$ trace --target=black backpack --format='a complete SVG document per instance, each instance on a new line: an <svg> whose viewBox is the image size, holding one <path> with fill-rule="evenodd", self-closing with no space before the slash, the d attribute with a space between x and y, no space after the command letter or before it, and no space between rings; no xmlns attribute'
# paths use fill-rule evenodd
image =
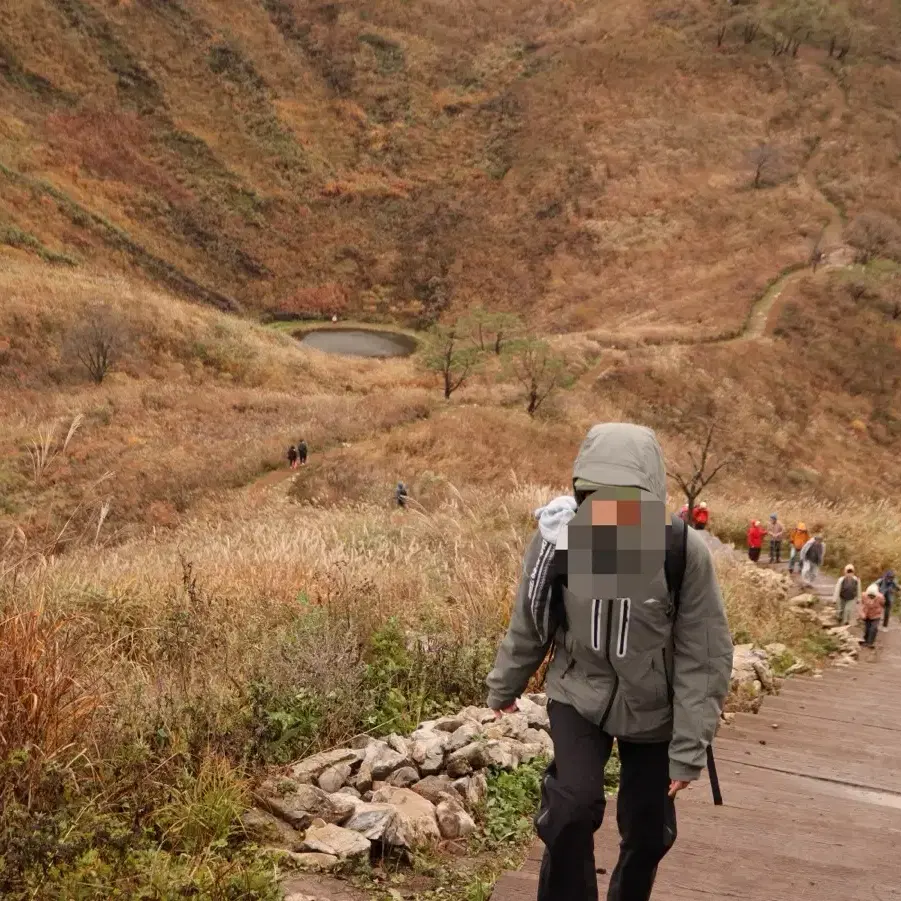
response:
<svg viewBox="0 0 901 901"><path fill-rule="evenodd" d="M842 580L839 590L839 598L843 601L851 601L856 599L857 595L857 581L855 577L851 575L846 575Z"/></svg>

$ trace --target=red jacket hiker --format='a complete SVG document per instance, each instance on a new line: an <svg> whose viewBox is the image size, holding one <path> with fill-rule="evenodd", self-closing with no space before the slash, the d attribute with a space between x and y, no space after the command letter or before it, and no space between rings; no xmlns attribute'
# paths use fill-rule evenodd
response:
<svg viewBox="0 0 901 901"><path fill-rule="evenodd" d="M706 504L702 503L701 505L695 507L693 513L693 522L696 527L705 528L709 521L709 510Z"/></svg>
<svg viewBox="0 0 901 901"><path fill-rule="evenodd" d="M761 526L759 521L754 521L749 528L747 534L747 539L748 547L752 549L760 549L766 532Z"/></svg>

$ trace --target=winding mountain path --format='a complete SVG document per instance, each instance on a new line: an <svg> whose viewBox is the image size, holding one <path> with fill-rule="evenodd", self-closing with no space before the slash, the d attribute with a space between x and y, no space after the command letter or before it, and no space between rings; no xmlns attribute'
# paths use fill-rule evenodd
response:
<svg viewBox="0 0 901 901"><path fill-rule="evenodd" d="M879 636L879 651L865 654L855 669L832 669L820 677L790 678L777 696L766 700L760 714L738 714L733 725L722 729L715 744L725 806L713 807L706 782L679 796L677 843L660 868L653 901L885 901L901 899L901 857L896 850L901 829L901 771L897 766L901 729L901 705L896 704L891 689L901 675L901 633L897 624ZM502 875L491 901L535 901L542 845L536 842L521 870ZM618 850L614 805L612 801L595 844L600 898L605 897L607 878L615 863ZM814 588L825 603L831 603L833 580L822 576Z"/></svg>

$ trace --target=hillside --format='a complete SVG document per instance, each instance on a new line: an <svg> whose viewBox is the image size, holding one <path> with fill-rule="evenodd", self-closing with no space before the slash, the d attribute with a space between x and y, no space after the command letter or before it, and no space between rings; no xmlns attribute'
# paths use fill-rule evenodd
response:
<svg viewBox="0 0 901 901"><path fill-rule="evenodd" d="M656 429L671 469L683 472L713 426L713 463L730 463L705 491L717 535L741 542L749 520L775 511L827 535L827 572L853 559L865 580L900 564L901 512L892 487L901 479L901 9L891 0L756 2L544 0L25 0L0 7L0 685L0 764L0 894L11 899L275 900L279 895L274 861L249 841L240 820L265 769L367 733L409 732L420 720L484 702L484 677L505 624L534 508L571 487L571 461L587 428L598 421L639 421ZM786 647L779 665L817 666L838 647L816 624L791 613L786 582L728 558L717 564L735 640ZM493 874L528 831L538 769L491 784L505 799L465 860L483 872L455 875L447 896L486 899ZM419 342L412 356L381 361L325 354L296 341L283 317L332 318L402 328ZM459 325L464 353L476 350L472 322L479 312L518 312L518 343L479 352L472 373L447 400L431 363L433 326ZM559 366L559 384L533 416L515 366L537 345ZM84 360L85 337L98 321L114 335L117 352L98 380ZM289 472L284 450L304 436L310 464ZM384 887L399 877L394 860L373 871ZM446 858L416 862L438 884ZM409 508L393 506L397 480L409 485Z"/></svg>
<svg viewBox="0 0 901 901"><path fill-rule="evenodd" d="M818 12L798 56L771 54L772 3L741 7L765 23L750 45L732 22L718 48L718 6L702 2L606 4L552 0L308 3L291 0L28 0L0 10L0 105L4 109L0 187L5 249L58 264L137 270L188 297L249 311L348 312L427 323L444 309L473 305L527 311L543 329L720 334L739 327L755 298L784 267L803 261L832 214L826 198L849 218L871 207L898 217L899 15L889 1L851 3L851 22ZM752 190L747 155L763 141L780 153L763 190ZM851 50L843 60L826 58L825 47L853 27ZM798 176L813 152L818 162L806 181Z"/></svg>

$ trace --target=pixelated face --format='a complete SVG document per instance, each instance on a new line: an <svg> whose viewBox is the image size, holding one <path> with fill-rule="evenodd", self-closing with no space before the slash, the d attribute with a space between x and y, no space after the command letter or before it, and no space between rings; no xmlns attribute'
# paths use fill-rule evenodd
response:
<svg viewBox="0 0 901 901"><path fill-rule="evenodd" d="M667 516L664 504L636 488L609 487L600 489L584 500L568 527L567 550L568 585L571 591L586 597L632 597L648 591L650 584L661 576L665 557Z"/></svg>

